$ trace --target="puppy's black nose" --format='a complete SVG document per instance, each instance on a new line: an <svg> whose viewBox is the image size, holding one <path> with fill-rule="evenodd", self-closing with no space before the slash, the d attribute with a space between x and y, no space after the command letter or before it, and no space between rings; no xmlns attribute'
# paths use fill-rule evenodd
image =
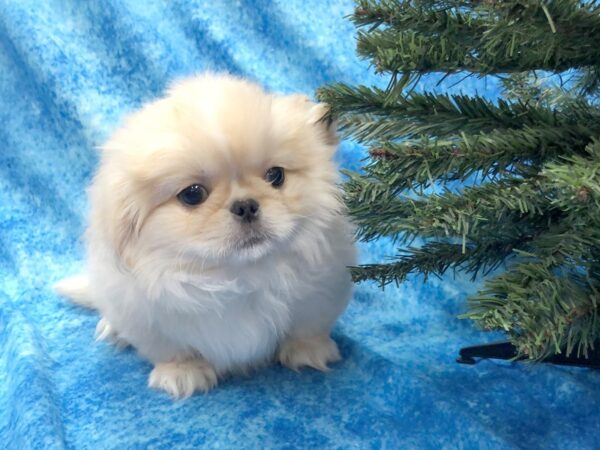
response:
<svg viewBox="0 0 600 450"><path fill-rule="evenodd" d="M230 209L231 213L238 219L245 222L251 222L257 219L259 212L259 206L258 202L253 199L248 199L246 200L238 200L233 202Z"/></svg>

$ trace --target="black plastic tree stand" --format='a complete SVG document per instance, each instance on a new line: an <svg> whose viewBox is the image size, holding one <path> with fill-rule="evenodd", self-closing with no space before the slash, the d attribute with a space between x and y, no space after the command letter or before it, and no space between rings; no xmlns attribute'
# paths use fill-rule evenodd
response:
<svg viewBox="0 0 600 450"><path fill-rule="evenodd" d="M516 348L508 341L493 343L467 347L460 349L460 355L457 359L458 363L471 365L476 363L477 359L501 359L505 360L514 359L517 354ZM600 369L600 346L596 346L594 350L588 353L588 358L578 357L573 354L566 356L563 354L557 354L544 359L543 362L561 365L575 366ZM517 359L525 359L523 358L516 358Z"/></svg>

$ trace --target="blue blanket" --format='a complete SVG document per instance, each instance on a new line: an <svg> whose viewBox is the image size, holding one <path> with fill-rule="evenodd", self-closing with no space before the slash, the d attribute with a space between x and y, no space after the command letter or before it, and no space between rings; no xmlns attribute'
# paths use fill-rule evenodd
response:
<svg viewBox="0 0 600 450"><path fill-rule="evenodd" d="M460 277L426 281L419 277L384 291L369 283L358 285L351 305L333 332L345 359L328 375L307 370L298 374L275 365L251 377L231 377L210 393L179 402L146 387L150 365L131 351L119 351L92 338L98 315L60 300L49 287L52 283L81 269L86 208L85 188L97 163L96 149L126 113L158 95L171 79L206 70L226 71L256 80L274 91L312 93L324 82L379 83L366 63L355 58L354 27L343 17L353 10L351 0L222 0L120 1L4 0L0 2L0 448L16 449L237 448L490 448L599 449L600 413L600 373L587 370L487 361L471 367L454 363L459 347L499 337L479 333L471 323L457 319L475 285ZM362 261L378 260L396 251L390 242L381 240L361 247ZM365 151L345 141L338 156L344 167L357 167ZM470 81L461 88L491 96L498 94L493 83Z"/></svg>

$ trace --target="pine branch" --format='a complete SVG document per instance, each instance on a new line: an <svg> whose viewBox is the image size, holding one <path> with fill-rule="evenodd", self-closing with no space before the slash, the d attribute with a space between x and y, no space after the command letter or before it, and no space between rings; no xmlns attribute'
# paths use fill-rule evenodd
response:
<svg viewBox="0 0 600 450"><path fill-rule="evenodd" d="M371 59L378 71L423 73L468 71L482 75L536 70L561 71L595 65L600 58L600 50L597 45L597 37L600 32L600 20L595 2L583 2L576 0L555 0L550 2L528 1L480 2L439 2L361 1L352 19L360 26L371 25L370 31L360 31L358 41L358 53L362 56ZM463 12L465 6L470 7L469 14Z"/></svg>
<svg viewBox="0 0 600 450"><path fill-rule="evenodd" d="M354 13L351 17L352 22L358 27L366 27L373 29L383 26L390 26L400 30L405 29L419 30L425 33L430 32L445 32L454 29L457 25L464 26L469 26L472 21L469 14L464 14L465 7L473 7L482 2L460 1L413 0L409 1L399 0L359 0ZM482 17L487 14L485 10L479 9L479 13ZM454 23L448 25L449 21Z"/></svg>
<svg viewBox="0 0 600 450"><path fill-rule="evenodd" d="M526 127L550 127L571 126L585 130L589 129L596 130L600 128L600 112L582 100L564 111L554 111L547 108L516 102L508 102L500 100L495 104L480 97L471 97L460 95L412 94L408 96L390 97L389 93L380 89L361 86L355 88L341 84L337 84L319 90L317 94L320 100L331 105L331 114L339 115L341 128L348 134L352 135L361 142L394 140L401 136L409 139L425 135L436 138L448 137L459 133L470 134L489 133L496 130L519 129Z"/></svg>
<svg viewBox="0 0 600 450"><path fill-rule="evenodd" d="M465 189L461 195L447 191L441 194L432 194L424 200L392 197L382 184L369 183L363 178L355 176L346 183L346 202L354 219L359 228L359 237L364 240L371 240L381 236L391 237L401 242L409 241L418 236L433 238L456 236L461 238L465 244L480 234L500 233L499 224L511 225L536 216L543 216L543 221L549 220L551 216L550 200L546 197L537 182L526 183L507 180L497 184L488 184Z"/></svg>
<svg viewBox="0 0 600 450"><path fill-rule="evenodd" d="M440 276L450 269L456 270L460 269L472 274L473 278L482 273L488 273L496 269L511 254L513 246L511 242L497 241L489 242L485 245L468 245L464 250L461 244L439 241L427 243L419 248L408 248L396 257L394 262L386 264L371 264L350 268L354 282L359 282L367 280L374 280L382 286L393 282L398 284L405 280L407 276L413 273L422 273L426 279L429 275Z"/></svg>
<svg viewBox="0 0 600 450"><path fill-rule="evenodd" d="M492 183L465 188L462 193L455 193L447 190L441 194L432 194L424 199L399 196L405 182L401 174L394 178L384 175L375 180L368 175L349 173L349 179L345 186L347 205L359 229L359 237L366 240L387 236L401 242L407 242L418 236L427 238L460 237L464 245L489 234L498 236L514 234L536 236L560 221L564 231L583 238L587 232L592 232L585 246L600 244L600 234L594 231L600 229L600 164L580 156L570 158L571 164L552 164L533 179L508 178ZM600 153L600 144L595 143L587 147L589 154ZM564 238L554 235L549 242L562 242Z"/></svg>
<svg viewBox="0 0 600 450"><path fill-rule="evenodd" d="M566 265L584 270L594 266L599 261L597 250L600 246L600 228L575 226L560 222L560 224L551 226L547 230L528 242L524 243L516 252L521 259L539 261L547 267L558 267Z"/></svg>
<svg viewBox="0 0 600 450"><path fill-rule="evenodd" d="M480 293L469 300L470 311L464 316L478 322L485 329L507 331L520 353L534 359L541 359L555 353L561 353L564 349L568 355L575 349L578 355L586 355L589 350L593 348L600 333L599 300L599 284L588 275L570 271L559 274L542 263L523 263L511 267L505 273L486 282L485 287Z"/></svg>
<svg viewBox="0 0 600 450"><path fill-rule="evenodd" d="M411 140L397 143L388 142L371 149L370 155L374 161L364 168L367 177L386 182L392 193L398 193L406 189L418 189L432 185L432 181L443 182L459 180L463 181L472 176L477 175L484 179L507 175L528 177L533 176L540 172L545 162L565 155L565 151L582 154L590 141L589 135L583 130L579 133L576 127L547 127L533 128L525 127L520 130L506 130L477 135L462 134L454 140L431 140L425 137L419 140Z"/></svg>
<svg viewBox="0 0 600 450"><path fill-rule="evenodd" d="M553 204L565 211L571 212L573 217L596 219L596 224L600 224L600 135L586 147L587 156L575 155L562 157L564 163L554 162L548 165L542 174L559 194L554 200Z"/></svg>

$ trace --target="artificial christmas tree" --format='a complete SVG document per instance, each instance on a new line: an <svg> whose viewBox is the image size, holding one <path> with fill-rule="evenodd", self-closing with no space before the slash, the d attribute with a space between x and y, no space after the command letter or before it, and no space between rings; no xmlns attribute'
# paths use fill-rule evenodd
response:
<svg viewBox="0 0 600 450"><path fill-rule="evenodd" d="M469 299L468 316L487 330L505 330L515 350L511 356L539 360L558 355L585 358L596 355L600 340L600 36L600 6L597 1L563 0L534 1L360 0L351 20L359 27L358 53L391 79L386 89L338 84L319 89L319 99L330 104L346 134L369 147L370 160L361 173L349 173L345 188L346 202L364 240L386 236L395 239L401 247L394 261L352 268L355 281L375 279L383 285L404 280L411 273L440 275L449 270L463 270L474 276L487 275L483 289ZM497 78L503 85L503 98L490 99L469 95L450 95L414 90L422 76L438 73L441 80L472 76ZM424 244L405 247L418 237Z"/></svg>

